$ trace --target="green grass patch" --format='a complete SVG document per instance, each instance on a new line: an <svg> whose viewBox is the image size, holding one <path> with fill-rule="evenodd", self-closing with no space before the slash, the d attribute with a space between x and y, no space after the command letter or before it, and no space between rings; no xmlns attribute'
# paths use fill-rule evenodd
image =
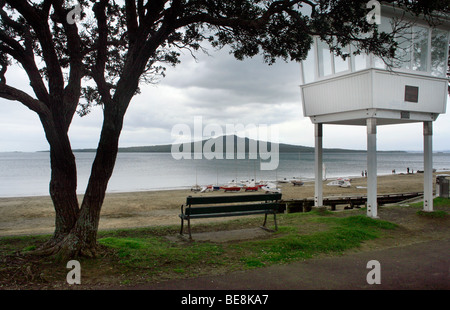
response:
<svg viewBox="0 0 450 310"><path fill-rule="evenodd" d="M450 205L450 199L448 198L437 197L433 199L433 206L438 207L449 207ZM419 201L421 202L413 203L409 204L409 206L414 207L423 207L423 201Z"/></svg>
<svg viewBox="0 0 450 310"><path fill-rule="evenodd" d="M273 264L290 262L302 259L306 259L322 253L341 253L349 249L357 247L364 241L378 238L383 230L394 229L396 225L385 221L368 218L364 215L360 215L344 217L336 217L329 213L312 213L297 213L280 215L282 224L272 238L267 239L220 244L202 242L182 243L171 242L162 237L156 236L135 237L113 236L106 236L99 240L100 244L115 249L121 263L129 267L165 270L179 274L187 274L192 270L208 267L213 268L219 266L233 266L230 268L256 268ZM304 226L310 227L310 233L304 233ZM313 228L322 227L320 231Z"/></svg>
<svg viewBox="0 0 450 310"><path fill-rule="evenodd" d="M25 253L34 250L39 246L49 239L51 237L48 235L40 235L36 236L29 236L7 237L0 237L0 256L5 255L12 255L19 252Z"/></svg>
<svg viewBox="0 0 450 310"><path fill-rule="evenodd" d="M118 257L120 258L120 263L128 267L134 267L159 270L159 269L168 267L178 273L192 265L203 264L213 265L219 263L219 257L223 252L223 248L219 245L207 243L194 243L184 246L166 240L162 237L156 237L146 236L141 238L135 237L131 238L127 237L106 237L99 240L101 245L115 249Z"/></svg>
<svg viewBox="0 0 450 310"><path fill-rule="evenodd" d="M247 253L241 258L247 267L258 267L275 263L284 263L302 259L310 258L318 254L327 253L341 253L346 250L357 247L364 241L373 239L379 237L381 230L397 228L396 225L385 221L377 220L358 215L344 218L330 217L315 217L310 220L325 223L330 227L327 231L314 232L310 234L301 234L295 233L292 227L286 228L282 226L281 231L285 233L283 236L273 239L244 242L235 246Z"/></svg>
<svg viewBox="0 0 450 310"><path fill-rule="evenodd" d="M450 199L448 198L436 197L433 201L434 206L438 207L445 206L450 206Z"/></svg>
<svg viewBox="0 0 450 310"><path fill-rule="evenodd" d="M418 210L416 214L420 216L422 216L426 218L444 218L449 215L446 211L440 210L436 210L429 212L424 211L422 210ZM435 208L450 207L450 199L448 198L437 197L433 199L433 207ZM423 201L415 203L409 205L409 206L417 208L423 208Z"/></svg>
<svg viewBox="0 0 450 310"><path fill-rule="evenodd" d="M428 212L421 210L416 212L420 216L422 216L428 218L444 218L449 215L448 214L447 212L438 210L436 211Z"/></svg>

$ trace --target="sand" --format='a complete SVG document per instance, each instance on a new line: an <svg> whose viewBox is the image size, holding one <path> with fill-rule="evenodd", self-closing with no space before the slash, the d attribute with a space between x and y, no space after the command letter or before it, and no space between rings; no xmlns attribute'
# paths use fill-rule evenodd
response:
<svg viewBox="0 0 450 310"><path fill-rule="evenodd" d="M222 191L205 193L193 193L189 189L179 190L149 191L143 192L107 193L102 209L99 229L111 229L180 224L179 214L181 205L185 202L186 197L190 195L236 195L236 193L226 193ZM42 234L53 233L55 213L49 196L36 197L0 198L0 236L32 234ZM397 174L378 177L378 194L418 192L423 192L423 174ZM366 178L353 178L351 188L343 188L326 185L330 180L324 182L324 196L336 196L363 195L367 194L366 185ZM307 182L302 186L294 186L289 183L281 184L283 199L297 199L312 198L314 194L314 182ZM214 219L205 219L211 221Z"/></svg>

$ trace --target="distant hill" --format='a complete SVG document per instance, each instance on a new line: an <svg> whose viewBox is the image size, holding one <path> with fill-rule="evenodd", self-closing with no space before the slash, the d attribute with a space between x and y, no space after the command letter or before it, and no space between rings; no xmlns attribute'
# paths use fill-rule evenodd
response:
<svg viewBox="0 0 450 310"><path fill-rule="evenodd" d="M181 152L186 148L190 148L191 152L194 152L198 149L202 150L206 143L208 143L207 150L215 151L215 146L221 142L223 147L223 152L226 153L227 149L227 139L234 139L234 152L238 151L240 153L242 146L244 146L246 155L249 151L249 149L253 151L256 146L256 152L259 152L259 148L261 141L259 141L247 138L243 138L233 135L232 137L228 136L223 136L215 138L206 139L201 141L179 144L174 144L174 147ZM119 148L119 152L139 152L162 153L170 153L172 149L172 144L166 144L164 145L140 146ZM314 147L303 146L279 143L278 145L279 153L314 153ZM364 150L357 150L334 148L324 148L324 152L367 152ZM95 152L97 149L78 149L73 152ZM270 153L272 147L276 147L275 143L267 142L267 149Z"/></svg>

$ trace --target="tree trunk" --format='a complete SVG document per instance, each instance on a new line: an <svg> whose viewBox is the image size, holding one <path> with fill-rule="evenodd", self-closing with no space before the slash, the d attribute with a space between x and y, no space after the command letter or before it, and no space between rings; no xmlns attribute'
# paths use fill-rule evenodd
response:
<svg viewBox="0 0 450 310"><path fill-rule="evenodd" d="M99 224L101 208L104 200L108 182L113 172L118 152L119 139L123 124L123 119L129 104L134 95L138 85L140 75L134 72L143 72L146 62L145 60L141 60L137 66L132 64L125 70L118 84L113 98L105 99L104 106L104 119L100 138L87 187L76 222L68 235L67 235L53 247L52 253L56 254L56 258L63 261L80 256L84 256L95 257L97 250L97 233Z"/></svg>
<svg viewBox="0 0 450 310"><path fill-rule="evenodd" d="M51 170L50 193L56 213L55 220L55 231L52 239L54 242L58 242L68 234L74 226L79 215L79 208L78 199L76 194L77 182L77 172L74 154L59 155L51 148Z"/></svg>
<svg viewBox="0 0 450 310"><path fill-rule="evenodd" d="M74 226L79 216L79 208L78 199L76 194L77 184L77 173L75 157L72 151L68 135L67 130L61 129L61 124L53 121L54 117L48 116L40 116L46 136L50 146L50 155L51 177L49 188L50 195L55 209L55 230L52 238L40 248L40 251L44 251L53 247L66 237L70 232Z"/></svg>
<svg viewBox="0 0 450 310"><path fill-rule="evenodd" d="M118 151L118 144L125 111L111 111L112 109L105 108L104 115L104 120L101 135L95 158L92 167L91 173L86 191L81 206L78 218L75 224L68 235L60 242L55 247L54 252L59 260L63 261L75 257L82 256L95 257L97 248L97 233L99 224L101 208L104 200L108 182L113 172L114 167Z"/></svg>

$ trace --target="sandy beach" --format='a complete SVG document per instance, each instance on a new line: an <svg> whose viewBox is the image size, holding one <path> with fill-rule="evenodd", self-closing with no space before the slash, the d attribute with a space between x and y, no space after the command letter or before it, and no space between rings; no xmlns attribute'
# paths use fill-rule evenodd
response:
<svg viewBox="0 0 450 310"><path fill-rule="evenodd" d="M187 196L192 195L236 195L236 193L226 193L222 191L202 193L195 193L187 189L184 190L175 190L117 193L107 193L101 214L100 229L110 229L179 224L180 206L184 203ZM36 197L0 198L0 236L32 234L39 234L52 233L54 229L54 221L55 213L49 196ZM378 194L418 192L423 192L423 174L399 174L382 176L378 176ZM352 187L344 188L326 185L330 180L324 182L324 196L357 195L366 195L366 178L354 178L351 183ZM307 182L302 186L294 186L290 183L281 184L283 199L299 199L310 198L314 196L314 182ZM81 203L81 195L78 199Z"/></svg>

